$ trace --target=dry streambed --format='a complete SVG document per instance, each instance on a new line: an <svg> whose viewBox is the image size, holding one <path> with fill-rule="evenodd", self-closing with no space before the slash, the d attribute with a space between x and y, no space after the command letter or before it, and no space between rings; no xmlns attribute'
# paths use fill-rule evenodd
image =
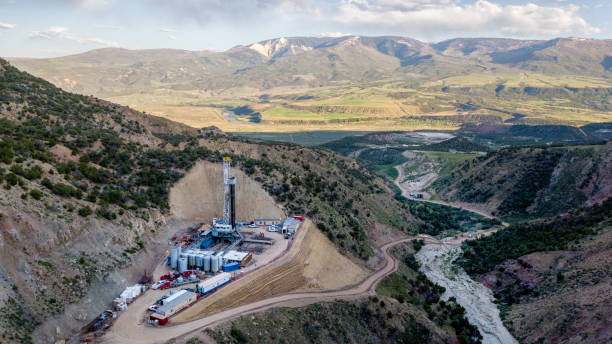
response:
<svg viewBox="0 0 612 344"><path fill-rule="evenodd" d="M455 297L458 303L466 309L466 316L473 325L477 326L483 337L483 344L511 344L518 343L503 325L491 291L481 284L471 279L463 269L452 263L461 253L461 248L456 246L436 245L426 245L415 255L421 266L421 271L433 282L446 288L443 299L447 300L451 297Z"/></svg>

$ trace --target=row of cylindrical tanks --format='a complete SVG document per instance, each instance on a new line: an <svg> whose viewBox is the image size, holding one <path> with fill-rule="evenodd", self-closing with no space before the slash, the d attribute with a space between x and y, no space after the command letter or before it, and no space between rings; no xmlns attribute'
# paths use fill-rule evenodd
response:
<svg viewBox="0 0 612 344"><path fill-rule="evenodd" d="M170 262L171 268L176 270L181 273L186 270L191 269L197 269L202 271L215 273L220 270L224 262L221 254L213 255L210 251L205 253L189 251L182 252L181 247L174 247L170 253Z"/></svg>

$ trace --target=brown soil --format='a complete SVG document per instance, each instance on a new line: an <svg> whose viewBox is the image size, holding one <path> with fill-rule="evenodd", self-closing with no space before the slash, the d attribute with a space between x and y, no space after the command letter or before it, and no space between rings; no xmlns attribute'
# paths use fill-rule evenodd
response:
<svg viewBox="0 0 612 344"><path fill-rule="evenodd" d="M509 260L502 264L495 270L481 277L481 281L491 288L498 291L504 290L519 300L511 309L507 316L507 320L512 333L522 342L537 342L542 338L542 343L608 343L612 335L612 274L612 228L607 228L593 238L585 240L577 251L556 251L532 253L514 260ZM558 276L563 276L561 281Z"/></svg>
<svg viewBox="0 0 612 344"><path fill-rule="evenodd" d="M222 217L223 201L223 181L221 164L202 161L196 164L171 190L169 198L171 210L174 216L178 218L207 222L211 221L215 217ZM282 209L275 204L274 200L261 186L237 168L232 168L231 175L236 177L236 208L238 221L249 221L255 218L278 218L285 217Z"/></svg>
<svg viewBox="0 0 612 344"><path fill-rule="evenodd" d="M333 245L308 219L301 227L289 252L280 259L263 268L232 283L175 317L172 321L175 323L188 321L228 309L276 296L299 290L326 290L339 289L357 283L366 277L366 271L339 253Z"/></svg>

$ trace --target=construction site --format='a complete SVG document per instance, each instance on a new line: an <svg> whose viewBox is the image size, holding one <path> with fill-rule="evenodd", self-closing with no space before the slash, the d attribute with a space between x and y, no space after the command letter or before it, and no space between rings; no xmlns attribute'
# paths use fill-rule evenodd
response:
<svg viewBox="0 0 612 344"><path fill-rule="evenodd" d="M151 275L143 277L138 284L127 287L113 302L112 308L103 313L85 329L81 338L86 341L102 336L112 342L116 335L132 332L136 329L147 338L149 329L188 322L264 299L296 291L340 289L357 283L367 276L366 270L340 253L328 239L308 220L300 216L286 216L269 195L256 183L239 170L232 171L230 158L224 158L222 166L208 162L200 162L171 190L170 199L173 216L194 223L181 229L170 237L166 253Z"/></svg>
<svg viewBox="0 0 612 344"><path fill-rule="evenodd" d="M264 266L286 252L304 220L301 216L287 217L271 217L279 213L261 214L269 217L237 220L237 208L236 195L237 179L230 174L231 159L226 156L223 160L222 177L222 216L212 218L208 223L200 222L186 228L171 238L167 256L151 276L145 276L136 284L128 287L113 301L112 308L104 312L85 328L83 332L84 339L100 336L120 319L121 314L129 309L138 307L133 302L147 292L155 301L139 310L149 326L164 326L173 317L229 283L245 276L248 272Z"/></svg>

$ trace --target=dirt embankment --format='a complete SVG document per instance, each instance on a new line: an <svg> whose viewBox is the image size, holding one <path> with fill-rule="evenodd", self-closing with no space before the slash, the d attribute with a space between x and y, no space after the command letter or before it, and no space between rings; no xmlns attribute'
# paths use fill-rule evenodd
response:
<svg viewBox="0 0 612 344"><path fill-rule="evenodd" d="M214 217L222 217L223 201L223 187L222 164L200 161L170 190L169 200L172 213L176 218L208 222ZM272 197L257 183L240 170L232 167L231 175L236 177L236 200L237 220L241 221L256 218L279 218L284 216L283 210L277 206Z"/></svg>
<svg viewBox="0 0 612 344"><path fill-rule="evenodd" d="M339 289L359 282L367 275L365 270L342 255L338 251L333 245L308 219L301 227L289 252L280 259L228 285L174 318L173 323L185 322L218 312L261 300L299 290L328 290Z"/></svg>

